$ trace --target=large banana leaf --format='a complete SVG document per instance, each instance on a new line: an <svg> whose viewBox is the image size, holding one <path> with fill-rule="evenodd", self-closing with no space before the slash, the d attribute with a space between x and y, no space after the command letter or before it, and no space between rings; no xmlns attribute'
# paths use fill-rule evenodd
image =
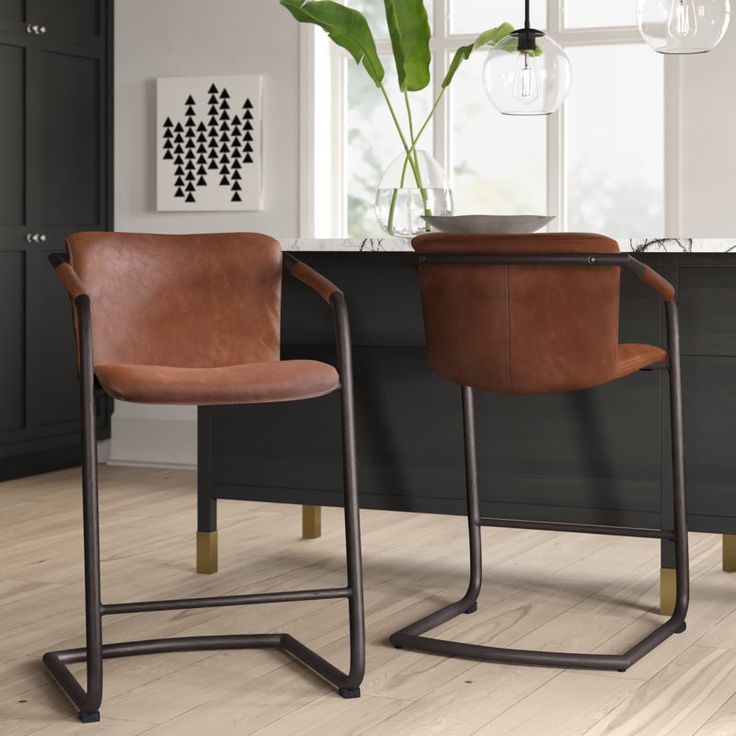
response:
<svg viewBox="0 0 736 736"><path fill-rule="evenodd" d="M459 48L456 52L453 58L447 73L442 83L442 87L448 87L452 81L458 69L463 62L469 58L473 51L487 45L494 45L507 37L514 31L514 27L508 23L504 23L499 26L488 30L480 34L473 44L467 45Z"/></svg>
<svg viewBox="0 0 736 736"><path fill-rule="evenodd" d="M316 24L325 30L334 42L347 50L358 64L362 64L375 84L379 86L386 75L377 52L374 39L367 21L362 13L332 0L280 0L280 4L286 8L299 22Z"/></svg>
<svg viewBox="0 0 736 736"><path fill-rule="evenodd" d="M423 0L385 0L385 10L398 76L399 87L402 92L422 90L430 83L430 75L431 54L429 45L431 33L427 12Z"/></svg>

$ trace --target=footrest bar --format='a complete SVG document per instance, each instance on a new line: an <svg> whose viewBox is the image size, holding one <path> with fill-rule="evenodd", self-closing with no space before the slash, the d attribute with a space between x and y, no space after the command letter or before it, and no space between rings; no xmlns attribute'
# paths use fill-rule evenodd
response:
<svg viewBox="0 0 736 736"><path fill-rule="evenodd" d="M479 526L499 527L551 531L634 537L653 538L675 541L676 535L674 531L634 527L626 527L558 522L532 521L500 518L481 517L478 521Z"/></svg>
<svg viewBox="0 0 736 736"><path fill-rule="evenodd" d="M303 601L313 601L329 599L349 598L353 595L350 588L339 588L281 592L230 596L208 597L154 601L128 602L102 605L101 610L102 615L194 609L203 608Z"/></svg>
<svg viewBox="0 0 736 736"><path fill-rule="evenodd" d="M256 648L281 648L283 634L256 634L254 635L233 635L190 637L180 637L105 644L102 648L103 659L112 659L132 656L191 651L211 651ZM47 653L44 657L44 662L55 657L63 665L73 664L86 661L86 648L79 648Z"/></svg>

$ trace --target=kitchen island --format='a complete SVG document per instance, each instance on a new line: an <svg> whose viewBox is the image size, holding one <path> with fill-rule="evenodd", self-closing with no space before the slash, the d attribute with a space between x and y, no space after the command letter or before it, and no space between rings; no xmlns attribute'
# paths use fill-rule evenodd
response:
<svg viewBox="0 0 736 736"><path fill-rule="evenodd" d="M660 371L646 371L592 390L543 396L516 397L477 392L478 453L483 516L645 527L669 527L671 485L667 375ZM453 514L465 513L465 496L460 395L457 387L433 374L427 363L417 276L402 240L356 241L282 241L282 245L345 290L352 322L361 503L366 508ZM724 534L724 570L736 569L736 241L677 240L621 241L620 249L632 251L677 286L682 336L689 525L691 530ZM306 536L319 536L319 506L342 504L338 395L310 401L245 407L202 407L199 411L199 518L201 570L213 565L216 557L216 499L243 499L304 505ZM334 341L330 310L303 285L288 277L284 282L282 325L284 358L314 358L334 363ZM664 310L657 296L628 275L622 274L621 341L666 345ZM673 583L671 542L662 542L663 609L668 609Z"/></svg>

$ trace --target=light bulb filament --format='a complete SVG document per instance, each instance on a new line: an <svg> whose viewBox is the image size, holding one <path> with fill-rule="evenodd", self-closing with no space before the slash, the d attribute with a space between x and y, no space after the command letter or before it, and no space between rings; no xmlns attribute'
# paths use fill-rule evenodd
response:
<svg viewBox="0 0 736 736"><path fill-rule="evenodd" d="M520 51L514 83L514 95L525 104L529 104L536 100L539 96L539 82L533 58L530 52L526 51Z"/></svg>
<svg viewBox="0 0 736 736"><path fill-rule="evenodd" d="M685 38L693 34L697 31L697 21L695 11L692 0L673 0L669 18L669 29L670 35L679 38Z"/></svg>

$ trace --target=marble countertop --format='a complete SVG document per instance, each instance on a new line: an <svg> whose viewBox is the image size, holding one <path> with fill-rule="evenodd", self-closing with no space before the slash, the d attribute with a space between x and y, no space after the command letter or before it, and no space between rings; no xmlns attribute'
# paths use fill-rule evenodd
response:
<svg viewBox="0 0 736 736"><path fill-rule="evenodd" d="M382 252L411 251L409 240L390 238L367 238L363 239L280 239L283 251L356 252ZM654 238L650 239L627 239L618 241L621 251L639 253L647 252L658 253L736 253L736 238L730 239Z"/></svg>

